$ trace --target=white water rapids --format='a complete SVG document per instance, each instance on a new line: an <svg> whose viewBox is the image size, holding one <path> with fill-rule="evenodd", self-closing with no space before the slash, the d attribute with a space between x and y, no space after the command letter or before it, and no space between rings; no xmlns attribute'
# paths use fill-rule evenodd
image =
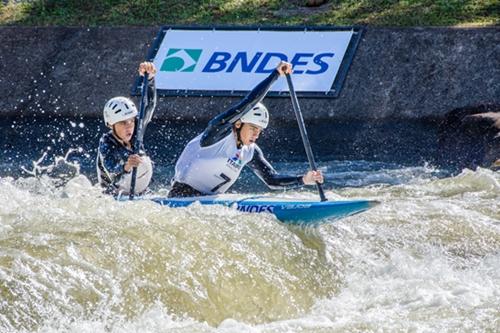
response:
<svg viewBox="0 0 500 333"><path fill-rule="evenodd" d="M105 196L82 175L73 178L64 187L56 188L51 177L0 178L0 332L263 332L500 332L500 173L483 168L446 178L417 177L402 184L347 187L326 193L330 199L368 198L381 201L382 205L366 212L314 229L302 230L279 223L272 215L242 213L225 207L196 205L188 208L167 208L147 201L119 202ZM296 191L285 194L297 198L315 198L315 193Z"/></svg>

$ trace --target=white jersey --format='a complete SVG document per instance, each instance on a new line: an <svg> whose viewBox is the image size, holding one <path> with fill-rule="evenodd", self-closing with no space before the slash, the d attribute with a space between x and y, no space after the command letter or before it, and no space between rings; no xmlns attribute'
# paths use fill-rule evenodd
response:
<svg viewBox="0 0 500 333"><path fill-rule="evenodd" d="M223 193L231 187L240 175L242 169L253 157L255 149L255 144L244 145L238 150L233 130L227 136L212 145L206 147L202 147L200 142L203 134L199 135L189 142L176 163L174 181L186 184L203 193L208 194L212 194Z"/></svg>

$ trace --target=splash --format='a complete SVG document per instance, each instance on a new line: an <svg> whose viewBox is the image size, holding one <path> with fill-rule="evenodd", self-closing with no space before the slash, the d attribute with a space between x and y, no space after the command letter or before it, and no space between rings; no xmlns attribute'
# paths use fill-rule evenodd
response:
<svg viewBox="0 0 500 333"><path fill-rule="evenodd" d="M35 177L45 174L53 178L70 179L80 174L80 166L78 162L73 162L69 161L70 155L76 152L80 153L84 152L82 148L70 148L65 154L64 156L56 156L53 163L43 166L42 163L48 155L47 151L37 160L32 162L32 170L28 170L23 166L20 167L26 173Z"/></svg>
<svg viewBox="0 0 500 333"><path fill-rule="evenodd" d="M500 209L499 174L487 169L464 170L457 176L445 178L428 177L425 171L421 178L405 184L375 184L326 191L329 199L370 198L381 200L384 204L369 211L314 230L302 232L281 224L271 215L246 214L224 207L195 205L189 208L164 208L149 201L119 202L103 194L82 175L72 178L62 187L51 186L49 193L43 191L46 174L37 177L0 179L0 319L0 332L257 332L431 331L435 328L442 331L495 331L500 305L497 287L500 283ZM316 193L295 190L285 193L290 198L315 197Z"/></svg>

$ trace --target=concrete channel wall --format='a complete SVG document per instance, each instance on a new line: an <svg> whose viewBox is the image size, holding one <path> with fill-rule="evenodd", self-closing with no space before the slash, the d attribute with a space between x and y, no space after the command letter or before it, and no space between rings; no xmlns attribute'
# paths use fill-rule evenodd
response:
<svg viewBox="0 0 500 333"><path fill-rule="evenodd" d="M449 111L456 108L487 103L500 104L500 27L483 28L366 28L339 99L325 99L301 98L300 103L306 119L365 119L369 120L442 118ZM0 116L25 115L100 116L105 101L112 96L129 94L138 64L146 55L159 27L104 27L92 28L70 27L5 27L0 27ZM208 119L239 99L234 97L170 97L160 99L156 116L168 119ZM266 102L274 117L281 119L294 118L289 98L266 98Z"/></svg>

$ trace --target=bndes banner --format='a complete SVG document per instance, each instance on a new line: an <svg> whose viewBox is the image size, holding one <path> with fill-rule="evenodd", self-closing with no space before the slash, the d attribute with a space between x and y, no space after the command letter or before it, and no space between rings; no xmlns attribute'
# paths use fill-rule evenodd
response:
<svg viewBox="0 0 500 333"><path fill-rule="evenodd" d="M281 60L290 62L293 67L293 79L295 88L298 93L312 93L326 96L336 94L334 83L338 75L349 47L353 47L352 42L355 31L349 28L341 30L316 30L312 31L296 30L242 30L171 28L162 28L152 51L157 69L156 84L160 93L166 94L229 95L248 92L273 71ZM277 94L289 91L284 76L272 86L270 92ZM349 66L349 60L344 66Z"/></svg>

